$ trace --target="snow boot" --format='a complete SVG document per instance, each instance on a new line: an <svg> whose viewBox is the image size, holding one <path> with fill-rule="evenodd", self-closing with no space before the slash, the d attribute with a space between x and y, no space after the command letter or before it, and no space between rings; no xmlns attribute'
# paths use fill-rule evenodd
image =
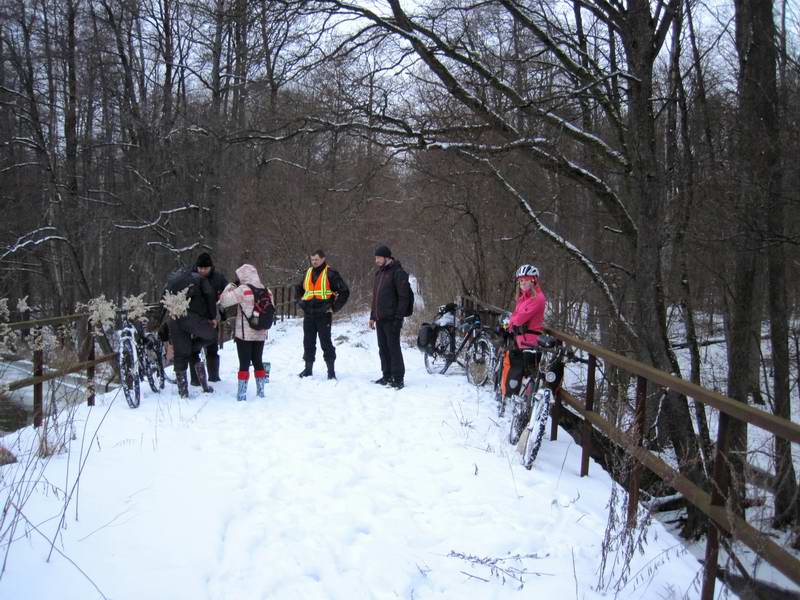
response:
<svg viewBox="0 0 800 600"><path fill-rule="evenodd" d="M238 384L237 401L246 401L247 388L249 376L249 371L238 371Z"/></svg>
<svg viewBox="0 0 800 600"><path fill-rule="evenodd" d="M202 361L198 361L194 366L194 370L197 376L199 384L202 388L203 392L207 393L211 393L214 391L212 387L207 384L205 365Z"/></svg>
<svg viewBox="0 0 800 600"><path fill-rule="evenodd" d="M308 377L312 375L313 363L314 362L310 362L306 361L304 370L299 373L299 377L303 378L304 377Z"/></svg>
<svg viewBox="0 0 800 600"><path fill-rule="evenodd" d="M219 372L220 360L218 355L207 355L206 359L207 363L208 381L211 382L220 382Z"/></svg>
<svg viewBox="0 0 800 600"><path fill-rule="evenodd" d="M391 382L391 387L398 390L403 389L404 385L404 381L402 377L394 377Z"/></svg>
<svg viewBox="0 0 800 600"><path fill-rule="evenodd" d="M265 397L264 389L266 380L266 372L263 370L255 370L255 377L257 392L257 397L261 398Z"/></svg>
<svg viewBox="0 0 800 600"><path fill-rule="evenodd" d="M328 380L335 380L336 376L334 366L334 360L326 360L327 372L327 376Z"/></svg>
<svg viewBox="0 0 800 600"><path fill-rule="evenodd" d="M189 396L187 377L186 371L177 371L176 369L175 374L179 396L182 398L188 398Z"/></svg>
<svg viewBox="0 0 800 600"><path fill-rule="evenodd" d="M373 381L373 383L380 385L387 386L391 385L392 383L391 377L389 376L384 375L379 379Z"/></svg>
<svg viewBox="0 0 800 600"><path fill-rule="evenodd" d="M271 364L270 362L265 362L263 363L264 371L265 383L269 383Z"/></svg>

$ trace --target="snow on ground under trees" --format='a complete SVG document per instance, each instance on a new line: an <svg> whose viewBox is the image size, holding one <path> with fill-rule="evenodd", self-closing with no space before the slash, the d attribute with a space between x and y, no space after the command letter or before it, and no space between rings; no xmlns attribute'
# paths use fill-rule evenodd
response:
<svg viewBox="0 0 800 600"><path fill-rule="evenodd" d="M266 399L257 399L252 379L247 403L236 403L236 352L231 341L222 350L222 381L211 396L192 388L189 400L180 400L172 384L159 395L143 391L141 407L132 411L117 392L98 397L98 407L77 409L71 451L52 458L28 498L15 498L28 522L18 524L0 583L0 598L114 599L399 598L613 598L614 589L596 589L612 480L594 463L587 478L579 478L580 450L563 430L557 442L546 441L532 472L521 467L505 439L506 421L498 421L490 390L476 391L461 374L427 375L419 351L406 347L406 388L398 392L370 383L380 375L375 337L361 318L334 322L338 381L327 382L320 351L314 379L301 380L302 331L298 322L281 323L271 330L264 357L273 366ZM608 564L630 565L630 576L619 598L698 598L699 563L657 522L651 523L646 547L629 561L612 553ZM3 440L17 452L32 445L33 433L31 427ZM74 492L59 532L65 493ZM73 487L81 459L86 459L78 488ZM4 469L22 469L29 462L22 455L19 462ZM56 547L49 562L45 562L53 539Z"/></svg>

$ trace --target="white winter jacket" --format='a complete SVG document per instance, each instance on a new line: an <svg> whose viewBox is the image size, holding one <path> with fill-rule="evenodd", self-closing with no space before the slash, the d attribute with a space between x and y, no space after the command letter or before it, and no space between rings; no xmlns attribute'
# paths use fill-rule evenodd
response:
<svg viewBox="0 0 800 600"><path fill-rule="evenodd" d="M236 275L240 283L237 287L234 283L228 284L221 294L219 301L220 307L225 308L234 305L238 305L234 326L234 338L245 341L264 341L267 337L267 330L255 330L251 328L247 320L248 316L252 315L254 307L254 297L249 285L259 288L264 288L255 267L249 264L243 264L236 271ZM271 291L267 290L270 295L272 300Z"/></svg>

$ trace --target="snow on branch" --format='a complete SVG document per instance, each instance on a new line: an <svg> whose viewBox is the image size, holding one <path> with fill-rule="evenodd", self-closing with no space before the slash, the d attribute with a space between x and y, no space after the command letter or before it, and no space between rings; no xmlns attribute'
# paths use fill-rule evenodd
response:
<svg viewBox="0 0 800 600"><path fill-rule="evenodd" d="M6 251L0 255L0 261L2 261L7 257L27 247L34 247L39 245L48 241L61 241L68 242L67 238L60 236L51 234L57 231L55 227L49 226L36 229L18 238L16 242L6 247ZM32 239L39 234L50 234L36 239Z"/></svg>
<svg viewBox="0 0 800 600"><path fill-rule="evenodd" d="M625 156L611 147L604 141L595 135L585 131L550 111L535 108L510 85L501 80L496 74L496 70L486 65L477 55L470 51L462 52L456 49L452 44L448 43L432 30L425 28L409 19L408 23L417 31L423 34L425 38L431 40L442 53L456 62L475 72L485 81L496 90L511 100L515 107L519 110L539 117L562 130L576 141L590 146L599 151L602 155L623 167L627 168L629 164ZM596 86L596 80L587 74L586 78L592 79L591 87ZM438 70L433 70L445 82ZM454 80L455 76L449 75Z"/></svg>
<svg viewBox="0 0 800 600"><path fill-rule="evenodd" d="M40 167L44 167L43 163L36 161L32 162L26 162L14 164L10 166L0 169L0 173L5 173L15 169L27 167L32 166Z"/></svg>
<svg viewBox="0 0 800 600"><path fill-rule="evenodd" d="M176 248L170 244L162 242L147 242L147 246L154 246L161 247L175 254L179 255L183 253L192 251L198 248L210 249L208 246L200 242L195 242L194 244L180 248Z"/></svg>
<svg viewBox="0 0 800 600"><path fill-rule="evenodd" d="M523 194L503 176L494 164L486 158L461 150L462 155L472 160L485 165L492 173L497 180L511 195L515 197L523 209L529 216L539 231L574 258L586 271L599 288L612 310L631 339L637 339L638 337L632 325L623 315L607 282L591 260L576 246L557 233L542 222L539 217Z"/></svg>
<svg viewBox="0 0 800 600"><path fill-rule="evenodd" d="M210 209L206 207L202 207L194 204L187 204L186 206L160 211L159 215L154 221L140 225L126 225L114 224L114 227L121 229L141 230L155 227L160 225L162 219L171 215L181 212L191 210L210 211Z"/></svg>

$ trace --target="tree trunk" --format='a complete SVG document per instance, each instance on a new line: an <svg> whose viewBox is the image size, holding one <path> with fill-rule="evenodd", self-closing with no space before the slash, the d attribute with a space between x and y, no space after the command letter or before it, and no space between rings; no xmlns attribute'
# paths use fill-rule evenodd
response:
<svg viewBox="0 0 800 600"><path fill-rule="evenodd" d="M788 307L786 284L785 219L786 215L783 188L783 168L775 176L774 185L768 188L767 232L769 244L768 251L770 333L774 374L774 413L778 416L791 420L789 333L790 316ZM796 522L797 487L795 470L792 461L791 442L775 436L775 454L776 476L774 527L778 528ZM776 91L775 121L771 125L775 128L771 133L775 140L782 141L782 128L778 127L778 112L785 113L788 103L785 77L787 57L786 52L786 0L782 2L779 70L781 75L780 94ZM779 154L777 164L784 164L780 144L775 150Z"/></svg>
<svg viewBox="0 0 800 600"><path fill-rule="evenodd" d="M629 82L630 113L629 118L629 131L632 162L631 193L639 201L635 284L637 333L639 337L638 357L641 361L668 372L676 372L677 364L670 350L666 330L666 314L662 279L661 248L663 241L663 219L662 208L666 201L663 176L658 166L655 119L651 103L653 91L653 67L657 50L649 4L643 0L629 2L627 30L623 32L623 42L627 56L629 72L634 76ZM702 468L697 459L699 451L686 398L671 392L661 403L660 423L673 446L681 472L698 485L704 483ZM687 536L698 535L702 520L696 511L690 511L683 534Z"/></svg>
<svg viewBox="0 0 800 600"><path fill-rule="evenodd" d="M780 191L780 174L777 121L777 96L775 78L776 61L774 47L773 0L735 0L736 46L739 59L739 110L738 117L736 206L739 228L734 247L734 277L729 356L728 396L746 403L753 386L749 372L753 357L752 331L761 316L754 282L764 241L764 215L769 203ZM741 511L741 503L745 493L744 468L747 446L745 426L734 419L731 438L732 494L735 509ZM773 259L770 251L770 266Z"/></svg>
<svg viewBox="0 0 800 600"><path fill-rule="evenodd" d="M65 103L64 127L67 188L74 198L78 193L77 156L78 135L77 128L77 86L76 63L76 32L77 0L67 0L67 17L66 22L67 30L66 59L67 81Z"/></svg>
<svg viewBox="0 0 800 600"><path fill-rule="evenodd" d="M172 15L173 6L171 0L162 0L161 10L162 10L163 53L164 61L164 76L162 106L161 127L161 131L162 135L166 135L170 130L172 125L173 95L173 69L174 57Z"/></svg>

